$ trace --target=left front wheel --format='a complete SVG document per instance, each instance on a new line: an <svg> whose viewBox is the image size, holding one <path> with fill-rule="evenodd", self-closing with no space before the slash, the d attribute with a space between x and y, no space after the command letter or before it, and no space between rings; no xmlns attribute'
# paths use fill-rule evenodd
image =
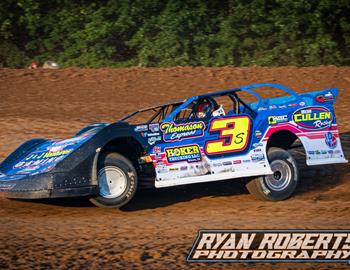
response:
<svg viewBox="0 0 350 270"><path fill-rule="evenodd" d="M100 207L109 208L118 208L128 203L134 195L137 187L137 173L132 163L125 157L117 153L103 153L99 159L98 165L97 178L99 191L99 195L90 199L92 203Z"/></svg>

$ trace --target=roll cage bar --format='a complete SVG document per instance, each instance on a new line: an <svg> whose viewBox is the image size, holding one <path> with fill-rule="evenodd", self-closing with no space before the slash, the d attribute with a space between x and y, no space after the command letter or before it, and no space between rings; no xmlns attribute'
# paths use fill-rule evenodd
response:
<svg viewBox="0 0 350 270"><path fill-rule="evenodd" d="M153 110L155 113L150 119L147 123L151 123L155 119L160 116L161 121L166 122L171 122L174 118L181 110L185 108L194 101L203 99L207 97L216 97L221 96L228 95L233 102L235 102L236 106L235 111L239 114L239 102L248 110L252 113L256 115L258 113L253 110L244 102L238 97L237 92L241 92L240 91L249 93L253 95L257 98L258 102L257 107L261 107L263 102L262 97L256 92L251 89L263 87L267 87L276 88L280 90L284 91L293 96L298 100L300 99L298 94L292 90L284 86L278 84L268 83L261 83L259 84L253 84L236 88L228 89L217 92L210 93L197 96L190 97L184 101L171 102L160 105L139 110L132 113L118 121L124 121L142 112ZM172 110L169 114L169 110L172 105Z"/></svg>

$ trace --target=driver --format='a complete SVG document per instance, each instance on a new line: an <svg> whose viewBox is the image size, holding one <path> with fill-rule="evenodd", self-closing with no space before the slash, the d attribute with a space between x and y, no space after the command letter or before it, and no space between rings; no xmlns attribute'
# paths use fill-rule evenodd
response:
<svg viewBox="0 0 350 270"><path fill-rule="evenodd" d="M211 116L212 112L212 108L211 104L207 101L204 101L198 106L196 114L197 118L201 119L206 117Z"/></svg>
<svg viewBox="0 0 350 270"><path fill-rule="evenodd" d="M225 112L222 105L218 106L216 103L215 105L210 103L209 101L205 100L198 106L196 114L197 118L202 119L208 117L214 116L215 117L221 116L225 116Z"/></svg>

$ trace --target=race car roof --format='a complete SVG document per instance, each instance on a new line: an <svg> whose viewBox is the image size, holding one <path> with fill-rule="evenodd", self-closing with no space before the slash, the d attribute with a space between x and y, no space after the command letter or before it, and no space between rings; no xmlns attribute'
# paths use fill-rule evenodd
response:
<svg viewBox="0 0 350 270"><path fill-rule="evenodd" d="M165 103L160 104L153 106L143 108L139 110L137 110L137 112L141 112L153 109L155 109L171 105L176 105L180 104L184 102L184 100L176 100L174 101L173 101Z"/></svg>
<svg viewBox="0 0 350 270"><path fill-rule="evenodd" d="M290 89L284 86L278 84L268 83L261 83L259 84L253 84L245 86L234 88L223 90L216 92L208 93L198 96L198 98L203 98L209 96L218 96L227 94L240 91L243 91L251 93L255 95L261 100L261 96L256 92L251 89L266 87L276 88L286 92L291 95L294 96L298 95L297 93Z"/></svg>
<svg viewBox="0 0 350 270"><path fill-rule="evenodd" d="M234 88L223 90L216 92L208 93L196 96L193 96L188 99L180 101L174 101L141 109L133 112L122 119L119 121L123 121L130 117L134 116L135 114L149 110L151 110L172 105L179 105L186 101L191 101L207 97L211 97L220 96L235 92L242 91L250 93L256 96L256 99L257 97L259 105L262 101L262 97L256 92L251 89L263 87L270 87L279 89L286 92L291 95L294 96L298 96L298 94L292 90L284 86L278 84L268 83L261 83L259 84L253 84L245 86Z"/></svg>

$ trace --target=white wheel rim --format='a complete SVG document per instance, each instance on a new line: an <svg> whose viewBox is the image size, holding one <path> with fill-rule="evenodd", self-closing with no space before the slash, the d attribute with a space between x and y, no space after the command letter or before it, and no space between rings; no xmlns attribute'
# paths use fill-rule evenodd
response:
<svg viewBox="0 0 350 270"><path fill-rule="evenodd" d="M116 198L120 196L120 195L124 193L127 187L127 179L126 175L120 168L112 166L106 166L99 171L98 174L99 192L102 197L107 198Z"/></svg>

